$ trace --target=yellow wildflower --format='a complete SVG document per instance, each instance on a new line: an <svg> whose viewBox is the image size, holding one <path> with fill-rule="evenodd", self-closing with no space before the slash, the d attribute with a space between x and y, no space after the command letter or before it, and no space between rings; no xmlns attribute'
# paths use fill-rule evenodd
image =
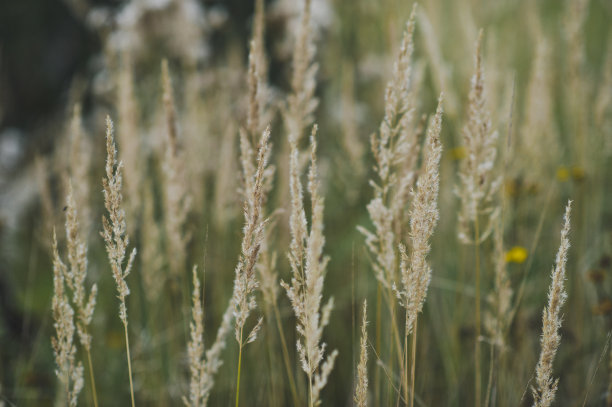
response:
<svg viewBox="0 0 612 407"><path fill-rule="evenodd" d="M556 174L558 180L562 182L564 182L568 180L570 175L570 173L567 167L561 166L559 167L558 168Z"/></svg>
<svg viewBox="0 0 612 407"><path fill-rule="evenodd" d="M505 258L506 262L521 263L525 261L528 256L528 252L526 248L519 246L514 246L507 252L506 253Z"/></svg>

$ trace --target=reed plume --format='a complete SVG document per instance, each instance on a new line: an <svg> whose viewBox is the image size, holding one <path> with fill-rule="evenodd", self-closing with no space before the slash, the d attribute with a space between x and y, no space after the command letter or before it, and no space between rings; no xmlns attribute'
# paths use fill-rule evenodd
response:
<svg viewBox="0 0 612 407"><path fill-rule="evenodd" d="M226 339L231 331L234 308L233 300L231 300L222 317L222 321L218 329L215 341L209 349L205 352L204 339L204 321L203 304L200 292L200 283L197 277L197 269L194 265L193 274L193 281L194 285L192 297L192 320L190 324L190 339L187 350L189 361L190 375L189 398L183 397L184 404L189 407L205 407L207 403L214 385L214 378L222 364L221 354L227 343Z"/></svg>
<svg viewBox="0 0 612 407"><path fill-rule="evenodd" d="M534 60L527 89L524 124L521 130L521 141L522 147L520 157L520 164L522 168L522 175L529 184L538 184L549 181L554 175L554 168L550 166L559 162L559 153L558 130L553 119L554 115L554 96L552 92L551 61L551 50L548 41L543 37L538 39Z"/></svg>
<svg viewBox="0 0 612 407"><path fill-rule="evenodd" d="M287 103L287 107L284 116L286 125L290 140L293 139L298 145L302 137L304 130L313 122L313 114L318 105L318 100L315 96L316 82L316 75L318 71L318 65L314 60L316 48L313 42L313 34L311 24L311 0L305 0L293 54L292 66L293 70L291 81L291 87L292 93L288 96Z"/></svg>
<svg viewBox="0 0 612 407"><path fill-rule="evenodd" d="M281 284L286 291L298 322L297 331L301 337L296 344L302 368L308 377L309 391L309 406L315 406L320 403L319 394L326 384L338 353L336 349L324 359L326 346L322 341L323 329L327 326L333 305L333 298L321 307L322 293L326 268L329 258L323 255L323 248L325 241L323 233L323 198L318 195L319 183L317 179L316 142L315 138L317 129L315 124L311 134L311 164L308 179L308 188L311 198L311 225L309 233L302 198L302 188L299 178L297 140L291 140L290 183L292 204L290 220L291 239L289 257L292 273L291 286L282 280Z"/></svg>
<svg viewBox="0 0 612 407"><path fill-rule="evenodd" d="M440 138L442 115L442 96L440 96L436 113L429 127L425 147L422 172L418 179L411 206L410 215L410 232L411 252L409 257L404 245L400 245L401 263L401 290L394 284L394 291L400 303L406 310L406 336L410 334L424 303L431 278L431 268L427 261L427 256L430 250L429 241L439 218L439 213L437 202L439 187L439 168L442 150Z"/></svg>
<svg viewBox="0 0 612 407"><path fill-rule="evenodd" d="M201 362L204 355L204 319L203 306L200 293L201 291L200 282L197 276L197 266L193 266L192 316L192 322L190 322L190 340L187 350L190 368L190 372L189 399L183 398L185 405L191 407L199 407L205 405L204 372L205 365Z"/></svg>
<svg viewBox="0 0 612 407"><path fill-rule="evenodd" d="M125 211L123 207L122 180L123 162L117 162L117 153L113 133L113 123L108 115L106 121L106 144L107 156L105 169L106 175L103 179L103 193L108 216L103 216L103 228L102 235L104 239L112 273L118 290L119 306L119 316L124 326L132 407L135 407L128 334L128 321L126 299L130 292L126 280L131 270L137 249L133 249L124 268L127 249L129 242L125 217Z"/></svg>
<svg viewBox="0 0 612 407"><path fill-rule="evenodd" d="M77 406L78 396L83 387L83 368L81 362L76 360L76 346L74 342L75 327L74 322L74 311L65 292L65 277L69 272L66 266L62 261L58 252L56 235L54 230L53 235L53 269L54 295L52 301L52 310L56 335L51 339L57 368L55 372L62 386L62 392L60 396L61 403L73 407Z"/></svg>
<svg viewBox="0 0 612 407"><path fill-rule="evenodd" d="M369 180L374 189L374 197L367 207L374 228L373 232L358 226L359 231L366 237L366 245L374 258L372 265L376 278L388 290L397 279L397 248L401 232L405 209L416 174L416 165L419 151L416 134L414 130L414 117L415 103L412 91L412 64L411 60L414 47L413 40L416 10L415 4L405 30L400 51L394 66L393 76L387 85L385 96L385 116L381 123L379 132L371 137L371 146L376 164L374 168L379 181Z"/></svg>
<svg viewBox="0 0 612 407"><path fill-rule="evenodd" d="M262 317L244 339L244 328L249 315L257 307L254 294L259 285L256 276L256 268L267 222L263 214L262 204L265 200L264 181L268 155L270 131L268 127L262 134L257 155L257 169L253 177L246 184L252 183L253 187L249 189L249 194L244 203L244 209L245 225L243 229L243 238L240 258L235 270L235 276L232 300L234 308L235 328L235 337L239 346L239 358L236 397L236 406L239 406L240 377L242 354L242 350L245 345L255 340L262 323Z"/></svg>
<svg viewBox="0 0 612 407"><path fill-rule="evenodd" d="M482 65L482 45L483 31L481 30L476 44L475 61L475 71L472 77L468 102L467 121L462 134L463 145L466 151L466 156L461 162L459 174L459 186L455 189L461 200L461 207L459 215L459 238L462 242L479 244L488 237L492 229L498 208L493 202L502 179L496 176L494 169L497 151L498 132L493 129L487 105L484 72ZM471 231L471 227L476 228L480 216L489 216L488 227L479 232L477 237L472 237L475 233Z"/></svg>
<svg viewBox="0 0 612 407"><path fill-rule="evenodd" d="M95 307L97 294L97 284L92 284L88 295L85 285L88 264L87 257L87 244L82 235L73 192L72 184L69 180L65 209L66 217L66 236L69 267L63 267L64 277L65 282L72 293L72 303L76 313L76 327L80 342L86 352L87 356L94 403L97 407L97 397L91 357L91 344L92 336L89 329ZM57 247L54 247L54 257L57 253Z"/></svg>
<svg viewBox="0 0 612 407"><path fill-rule="evenodd" d="M476 331L475 350L475 406L480 406L481 391L480 338L481 334L480 275L480 260L479 255L480 245L490 234L500 209L494 202L502 179L494 173L495 160L497 155L497 146L498 132L493 129L487 104L486 98L484 72L482 65L482 45L483 31L480 30L476 44L475 59L475 71L472 77L468 101L467 121L462 134L463 147L467 156L461 161L459 172L459 185L455 190L461 201L461 207L459 212L458 239L464 243L473 243L475 251L475 318ZM484 230L480 226L480 219L484 217L488 217L488 225Z"/></svg>
<svg viewBox="0 0 612 407"><path fill-rule="evenodd" d="M179 143L179 136L178 123L168 62L164 59L161 64L162 74L163 99L166 123L166 147L163 162L164 185L165 221L169 254L170 270L176 276L180 276L184 273L187 245L191 238L191 234L186 231L187 218L192 204L192 198L188 191L184 159L182 150Z"/></svg>
<svg viewBox="0 0 612 407"><path fill-rule="evenodd" d="M121 55L117 77L118 136L118 143L120 151L120 159L124 164L126 207L129 218L134 220L130 223L129 232L132 234L140 218L141 195L143 191L142 186L145 176L146 161L142 151L143 145L139 125L139 107L135 95L132 58L129 52L125 51Z"/></svg>
<svg viewBox="0 0 612 407"><path fill-rule="evenodd" d="M558 384L558 379L553 378L553 364L561 339L559 332L562 322L561 309L567 298L567 293L564 286L566 271L567 256L570 245L569 239L571 204L570 200L565 208L564 222L561 234L561 242L556 257L555 265L552 271L550 288L548 294L548 303L543 312L542 320L543 324L541 340L541 350L538 363L536 367L536 385L532 390L534 400L533 407L549 407L554 400Z"/></svg>

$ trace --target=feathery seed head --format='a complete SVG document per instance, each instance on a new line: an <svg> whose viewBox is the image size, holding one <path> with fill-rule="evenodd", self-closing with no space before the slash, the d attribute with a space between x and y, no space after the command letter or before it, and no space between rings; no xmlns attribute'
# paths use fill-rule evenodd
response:
<svg viewBox="0 0 612 407"><path fill-rule="evenodd" d="M564 286L566 270L567 255L570 247L569 237L570 225L571 201L569 201L565 209L564 222L561 234L561 242L556 257L555 265L552 271L550 288L548 294L548 303L543 312L543 321L540 356L536 369L536 385L532 390L534 401L534 407L549 407L554 400L557 388L558 380L553 378L553 362L561 340L559 332L562 322L561 309L567 297L567 293Z"/></svg>

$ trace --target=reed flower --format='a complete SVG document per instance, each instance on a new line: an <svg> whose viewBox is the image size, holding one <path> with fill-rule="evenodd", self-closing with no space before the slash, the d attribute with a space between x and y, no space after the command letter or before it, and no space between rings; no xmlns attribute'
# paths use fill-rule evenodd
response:
<svg viewBox="0 0 612 407"><path fill-rule="evenodd" d="M561 233L561 242L556 257L555 265L552 271L550 288L548 294L548 303L543 312L542 320L543 322L540 357L536 369L536 385L532 390L534 401L533 407L549 407L554 400L558 384L558 379L553 378L553 364L561 339L559 332L562 322L561 309L567 298L567 293L564 286L566 271L567 256L570 245L569 239L570 223L571 201L566 205L563 227Z"/></svg>
<svg viewBox="0 0 612 407"><path fill-rule="evenodd" d="M72 407L77 406L77 399L84 385L82 363L76 361L76 346L74 342L75 327L74 322L74 311L65 292L65 276L69 274L68 268L62 261L58 252L56 235L54 230L53 235L53 270L54 294L52 302L52 310L56 335L51 339L57 368L55 372L62 386L63 392L59 395L62 402Z"/></svg>
<svg viewBox="0 0 612 407"><path fill-rule="evenodd" d="M187 188L186 175L182 151L179 144L177 119L171 80L167 60L162 60L162 69L163 100L166 120L167 142L163 164L163 170L165 183L164 187L165 217L166 232L168 236L168 244L170 267L175 276L180 276L184 272L186 257L186 247L192 235L185 231L188 215L191 208L192 200Z"/></svg>
<svg viewBox="0 0 612 407"><path fill-rule="evenodd" d="M461 200L461 209L459 215L459 239L466 243L474 242L473 235L470 231L470 225L478 223L478 216L489 216L489 225L483 232L479 234L477 244L486 239L491 232L498 209L492 202L501 184L501 177L497 177L494 172L497 149L498 132L493 129L487 104L481 47L483 34L481 29L476 45L475 60L475 71L472 77L468 102L467 121L462 133L463 145L467 154L460 164L459 179L460 183L456 190Z"/></svg>
<svg viewBox="0 0 612 407"><path fill-rule="evenodd" d="M301 338L296 342L302 368L309 378L309 406L318 406L320 392L326 384L338 353L336 349L325 357L326 344L322 342L323 329L327 326L333 305L333 298L321 307L322 294L326 267L329 260L323 253L325 239L323 233L323 198L319 196L318 191L316 152L316 141L315 137L317 129L315 124L311 134L311 164L308 179L308 188L311 198L311 206L312 210L310 231L308 231L302 197L298 166L298 152L295 140L290 141L291 149L290 175L292 206L290 219L291 239L289 258L292 271L291 285L281 281L281 284L286 291L298 322L297 331Z"/></svg>
<svg viewBox="0 0 612 407"><path fill-rule="evenodd" d="M301 139L304 129L312 123L314 111L318 105L318 100L315 96L316 82L316 76L318 69L318 65L314 60L316 48L313 42L313 36L311 22L311 0L305 0L303 12L301 18L292 60L293 73L291 81L291 86L292 92L289 96L285 115L285 120L290 141L294 141L298 144Z"/></svg>
<svg viewBox="0 0 612 407"><path fill-rule="evenodd" d="M366 238L366 245L374 258L373 266L376 278L384 287L389 288L397 278L397 258L396 249L399 242L405 210L416 175L416 168L419 152L413 117L415 106L411 75L412 71L413 36L415 24L416 7L414 8L407 24L399 54L394 66L393 76L387 85L385 96L385 117L381 123L379 132L371 137L371 147L376 162L375 169L379 181L370 180L370 184L374 187L374 197L367 207L374 228L374 232L362 227L357 227Z"/></svg>
<svg viewBox="0 0 612 407"><path fill-rule="evenodd" d="M429 241L439 218L439 212L437 203L439 188L439 167L442 150L440 138L442 115L442 97L440 97L435 115L428 129L424 155L424 164L417 182L417 187L413 197L410 213L410 230L411 252L409 257L406 252L406 248L400 244L401 266L401 291L394 283L393 288L400 303L406 310L406 335L411 333L415 322L423 306L431 279L431 268L427 261L427 256L430 250Z"/></svg>
<svg viewBox="0 0 612 407"><path fill-rule="evenodd" d="M97 285L93 283L88 296L85 287L85 283L87 272L87 245L81 234L79 226L77 210L73 192L72 183L69 182L65 213L66 213L66 231L69 267L64 268L64 280L72 293L72 301L77 312L77 330L81 345L89 352L91 344L91 337L88 326L91 322L96 302L97 290Z"/></svg>
<svg viewBox="0 0 612 407"><path fill-rule="evenodd" d="M265 196L263 186L268 154L270 131L268 127L263 133L260 142L257 158L257 169L250 181L253 186L250 190L250 194L244 204L245 225L243 231L243 237L241 255L235 271L235 275L233 296L236 340L243 346L242 333L243 329L250 312L257 307L253 293L258 286L256 275L256 267L264 235L264 230L268 220L263 217L262 204ZM254 341L261 324L261 319L247 337L246 343Z"/></svg>
<svg viewBox="0 0 612 407"><path fill-rule="evenodd" d="M136 253L136 248L132 250L125 267L123 266L126 256L129 239L126 233L126 227L125 212L122 206L123 199L122 190L122 178L123 162L117 162L117 156L113 133L113 123L108 115L106 121L107 126L106 139L107 157L105 170L107 175L103 180L103 190L105 202L105 207L108 212L108 216L103 216L103 230L102 235L105 241L112 272L116 283L120 302L119 316L123 323L127 326L127 309L125 300L130 292L126 280L131 270Z"/></svg>
<svg viewBox="0 0 612 407"><path fill-rule="evenodd" d="M131 270L137 249L133 249L125 266L123 266L129 242L125 217L125 211L122 205L123 200L122 191L122 174L123 166L122 162L117 162L117 155L113 133L113 123L108 115L106 121L107 128L106 135L106 144L107 156L105 170L107 176L103 180L103 192L108 216L103 216L103 228L102 235L106 244L106 248L113 276L117 287L120 304L119 309L119 316L124 326L125 339L130 387L131 403L133 407L135 406L129 345L128 328L128 321L126 299L130 292L126 280Z"/></svg>

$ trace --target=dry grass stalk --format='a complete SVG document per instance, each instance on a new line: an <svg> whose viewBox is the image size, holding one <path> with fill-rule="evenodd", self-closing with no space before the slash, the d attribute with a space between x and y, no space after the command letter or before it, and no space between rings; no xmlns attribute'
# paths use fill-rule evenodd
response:
<svg viewBox="0 0 612 407"><path fill-rule="evenodd" d="M410 216L410 229L411 253L409 257L404 246L400 243L399 250L401 259L400 266L401 290L393 283L393 290L401 306L405 308L404 357L405 397L410 397L410 407L414 403L414 383L416 371L416 327L418 315L422 310L431 279L432 270L427 261L427 256L430 250L429 241L439 218L439 212L437 204L439 189L439 170L442 148L440 139L442 115L442 95L440 95L436 112L428 128L421 174L418 179L411 205ZM412 344L411 386L408 386L408 337L411 333L413 335Z"/></svg>
<svg viewBox="0 0 612 407"><path fill-rule="evenodd" d="M146 162L142 153L142 145L139 127L139 119L138 106L135 96L132 61L129 52L121 54L121 59L117 81L118 131L118 142L120 149L120 159L124 164L126 203L130 219L139 220L140 216L139 206L141 203L142 183L145 177L144 170ZM130 233L134 230L136 222L131 222Z"/></svg>
<svg viewBox="0 0 612 407"><path fill-rule="evenodd" d="M69 182L65 213L66 213L66 231L69 267L64 269L65 271L64 278L73 295L73 303L77 312L77 330L81 345L89 352L92 338L88 327L91 322L96 301L97 291L97 285L93 284L88 295L86 294L85 281L87 273L87 246L86 242L82 237L79 225L77 210L71 181Z"/></svg>
<svg viewBox="0 0 612 407"><path fill-rule="evenodd" d="M556 257L555 265L552 271L551 279L552 279L548 294L548 303L543 312L543 322L540 357L536 369L536 385L532 390L534 401L533 407L549 407L554 400L559 379L553 379L553 362L561 340L559 332L562 323L561 308L565 302L567 295L564 285L566 270L567 255L570 245L569 239L570 223L571 201L569 201L565 209L564 222L561 234L561 242Z"/></svg>
<svg viewBox="0 0 612 407"><path fill-rule="evenodd" d="M76 361L76 347L74 341L75 326L74 321L74 311L65 292L65 276L70 272L59 256L56 235L54 230L53 235L53 269L54 295L52 301L52 309L56 336L51 338L57 367L55 372L62 386L62 392L60 396L60 403L73 407L77 405L77 398L84 385L82 363Z"/></svg>
<svg viewBox="0 0 612 407"><path fill-rule="evenodd" d="M263 0L257 0L254 19L253 38L249 55L248 82L249 95L248 100L248 114L246 128L240 130L240 146L243 183L243 191L246 201L253 193L252 189L255 185L252 181L255 177L256 168L255 151L254 147L256 138L266 129L261 127L265 120L271 118L268 106L267 63L263 46L264 42L265 15L264 4ZM262 279L262 290L266 303L270 305L275 304L278 290L276 282L275 261L276 256L268 252L268 235L264 234L262 241L260 263L257 268ZM266 165L263 176L264 180L262 198L262 208L265 204L269 193L272 187L272 182L275 171L274 165ZM266 163L270 161L271 148L269 148L264 159Z"/></svg>
<svg viewBox="0 0 612 407"><path fill-rule="evenodd" d="M193 320L190 324L191 337L188 347L188 353L190 368L190 386L189 399L183 396L183 402L190 407L206 407L214 382L214 377L222 365L221 354L226 345L226 339L231 330L234 307L232 299L222 317L222 321L217 332L215 341L209 350L205 351L204 342L204 323L203 302L201 296L201 286L197 274L197 267L194 265L193 272L192 316Z"/></svg>
<svg viewBox="0 0 612 407"><path fill-rule="evenodd" d="M248 85L249 89L248 108L248 114L246 128L241 128L240 133L240 159L242 167L242 192L246 200L253 194L252 189L255 185L251 182L255 175L256 169L255 150L256 140L266 129L262 127L263 120L270 117L271 113L267 105L267 96L262 96L262 92L266 93L267 85L264 77L261 76L260 71L264 56L257 55L257 52L262 53L263 51L257 48L257 42L262 39L255 38L251 43L251 48L249 56ZM264 171L263 188L263 204L265 204L268 194L272 188L272 181L275 171L274 165L267 165ZM271 148L268 148L265 159L268 163Z"/></svg>
<svg viewBox="0 0 612 407"><path fill-rule="evenodd" d="M201 362L204 355L204 320L203 305L200 292L201 292L200 282L197 276L197 267L194 265L193 273L192 316L193 320L190 325L191 338L187 348L190 368L190 384L189 401L184 396L183 400L185 404L190 407L199 407L204 405L204 364Z"/></svg>
<svg viewBox="0 0 612 407"><path fill-rule="evenodd" d="M117 287L120 304L119 309L119 316L124 326L129 375L132 407L135 405L132 377L128 333L127 327L128 323L126 299L130 292L126 280L131 270L136 253L136 248L132 250L126 265L123 267L129 242L125 217L125 211L122 205L123 201L122 188L122 178L123 162L117 162L117 153L113 133L113 123L108 115L106 121L107 128L106 135L106 144L107 156L105 170L106 176L103 180L103 191L108 217L103 215L103 230L102 235L104 239L111 268Z"/></svg>
<svg viewBox="0 0 612 407"><path fill-rule="evenodd" d="M262 134L257 156L257 169L251 178L244 184L253 186L247 190L249 194L244 203L245 225L243 229L243 238L240 258L235 270L235 276L232 300L234 307L235 329L235 337L239 345L239 358L236 397L236 406L239 406L240 377L242 354L242 350L245 345L254 341L264 319L260 318L245 339L244 334L244 327L250 314L256 307L254 292L259 286L256 276L256 267L264 236L267 220L264 216L262 205L266 198L264 185L267 162L269 155L269 143L270 131L269 126Z"/></svg>
<svg viewBox="0 0 612 407"><path fill-rule="evenodd" d="M265 49L265 24L266 12L264 0L256 0L253 30L253 40L251 52L254 56L255 60L257 84L257 91L256 96L258 100L259 126L257 129L257 134L261 134L264 129L265 123L270 123L273 119L275 112L271 105L273 98L273 93L268 83L268 75L269 69Z"/></svg>
<svg viewBox="0 0 612 407"><path fill-rule="evenodd" d="M412 328L423 306L431 278L431 268L427 262L427 256L430 250L429 241L439 218L439 213L437 202L439 187L439 168L442 150L440 138L442 115L442 96L440 96L436 113L429 127L425 145L424 162L421 174L418 179L416 191L413 198L410 213L410 230L411 252L409 257L404 246L400 244L401 262L401 290L394 284L394 290L400 303L406 310L406 336L412 332Z"/></svg>
<svg viewBox="0 0 612 407"><path fill-rule="evenodd" d="M82 230L79 226L79 219L71 181L69 181L65 208L66 218L65 225L69 267L64 267L64 280L72 294L72 303L76 312L76 327L81 345L85 350L87 355L94 405L97 405L97 396L91 356L91 344L92 336L89 331L89 326L92 320L97 294L97 285L93 284L87 296L85 285L87 270L87 244L82 234ZM54 247L54 257L57 253L57 247Z"/></svg>
<svg viewBox="0 0 612 407"><path fill-rule="evenodd" d="M103 217L103 235L113 275L117 286L120 303L119 316L123 323L127 326L127 310L125 298L131 293L125 280L130 273L136 252L135 247L132 251L124 269L123 265L126 255L129 239L126 233L126 227L125 212L122 206L123 201L122 188L122 178L123 162L117 162L117 156L113 133L113 123L108 115L106 121L107 126L106 139L107 156L105 170L107 175L103 180L103 190L105 201L105 207L109 215Z"/></svg>
<svg viewBox="0 0 612 407"><path fill-rule="evenodd" d="M75 104L70 129L70 160L69 165L70 177L73 182L73 195L76 207L78 207L80 215L78 221L81 235L86 239L89 235L91 224L91 208L89 200L90 193L89 176L89 172L91 159L90 148L85 137L82 121L82 113L80 104Z"/></svg>
<svg viewBox="0 0 612 407"><path fill-rule="evenodd" d="M397 259L396 248L400 238L396 233L409 197L408 193L414 182L416 164L418 157L418 146L414 126L414 101L411 82L413 43L416 7L414 7L406 28L398 58L395 63L393 77L387 85L385 97L385 115L378 134L372 135L371 142L372 151L376 162L375 170L379 179L376 183L373 179L369 182L374 188L374 197L367 208L374 227L374 233L360 226L359 230L366 236L366 245L374 257L373 266L376 278L385 288L390 289L393 282L397 280Z"/></svg>
<svg viewBox="0 0 612 407"><path fill-rule="evenodd" d="M289 258L292 271L291 285L281 282L288 295L298 322L297 330L302 339L297 340L297 348L302 367L308 376L309 386L309 406L318 406L320 392L326 384L338 353L336 349L324 359L326 344L322 342L323 329L327 326L333 305L333 297L321 308L322 294L326 267L329 260L323 253L325 239L323 233L323 198L319 196L318 189L315 135L318 127L314 125L311 135L311 163L308 187L311 198L311 227L308 235L298 168L298 152L295 140L291 141L290 179L291 183L292 210L290 221L292 240L290 247Z"/></svg>
<svg viewBox="0 0 612 407"><path fill-rule="evenodd" d="M263 217L262 208L262 203L264 199L263 185L268 153L270 132L269 128L262 133L257 159L257 169L254 175L250 180L253 186L250 195L244 204L245 226L240 259L235 271L236 275L233 295L236 338L241 346L245 344L242 340L242 332L247 319L251 311L257 307L252 293L258 286L255 270L264 235L264 230L268 220ZM261 323L261 319L248 336L246 343L253 341Z"/></svg>
<svg viewBox="0 0 612 407"><path fill-rule="evenodd" d="M183 396L183 401L187 406L194 407L206 407L212 389L214 385L214 377L223 363L221 359L221 352L225 349L227 337L231 331L234 305L231 300L222 317L222 322L218 329L215 341L211 347L204 353L204 345L203 304L200 295L200 284L197 278L197 271L194 266L194 280L193 303L192 312L193 320L190 324L191 339L188 345L188 352L190 363L190 390L189 399Z"/></svg>
<svg viewBox="0 0 612 407"><path fill-rule="evenodd" d="M456 190L461 200L461 208L459 216L459 239L466 243L479 243L486 239L492 230L497 207L492 202L501 183L501 178L494 175L494 167L497 154L497 148L498 132L493 129L487 104L481 49L483 34L481 29L476 46L475 59L475 71L471 81L468 105L467 122L462 133L463 145L466 151L466 156L461 163L459 176L460 184ZM485 230L480 232L478 238L472 238L471 225L475 228L480 216L489 216L489 225Z"/></svg>
<svg viewBox="0 0 612 407"><path fill-rule="evenodd" d="M357 369L357 384L354 397L354 402L357 407L367 407L368 389L368 377L367 362L368 358L367 351L368 342L367 327L367 301L364 299L362 314L361 336L360 345L360 357Z"/></svg>
<svg viewBox="0 0 612 407"><path fill-rule="evenodd" d="M172 86L167 60L164 59L161 64L162 72L163 98L167 131L167 142L163 164L164 181L165 223L168 245L170 268L175 277L184 274L187 245L191 238L191 234L185 231L188 215L191 208L192 199L188 191L183 152L179 145L178 134L178 126Z"/></svg>
<svg viewBox="0 0 612 407"><path fill-rule="evenodd" d="M495 228L493 236L494 246L494 286L493 291L489 297L489 302L491 306L489 312L485 315L484 326L490 339L492 344L500 350L505 350L505 336L510 324L512 315L512 300L513 292L509 276L506 265L505 253L503 241L503 229L501 220L499 220Z"/></svg>
<svg viewBox="0 0 612 407"><path fill-rule="evenodd" d="M183 400L185 404L190 407L196 407L205 406L212 386L212 382L208 380L206 366L203 359L204 355L204 320L203 305L200 292L201 292L200 282L197 276L197 268L195 265L193 269L193 274L192 315L193 320L190 324L191 339L188 345L188 354L190 365L190 384L189 401L184 396Z"/></svg>
<svg viewBox="0 0 612 407"><path fill-rule="evenodd" d="M306 129L313 124L314 114L319 102L315 96L316 84L316 77L319 67L315 60L316 47L314 41L314 35L312 27L311 14L312 0L304 0L304 6L297 31L292 57L291 93L287 97L286 104L281 105L281 111L288 138L284 140L282 157L291 157L291 144L294 143L299 147ZM289 199L290 181L290 169L286 167L288 160L283 160L280 176L279 195L283 201ZM300 156L300 170L306 161L302 161Z"/></svg>
<svg viewBox="0 0 612 407"><path fill-rule="evenodd" d="M548 182L554 175L554 168L551 168L551 163L558 163L559 157L557 130L554 124L554 110L552 89L551 64L551 50L546 39L540 38L537 43L534 61L527 89L524 124L521 133L521 158L522 176L531 184L538 184L542 182ZM544 161L542 157L548 157Z"/></svg>
<svg viewBox="0 0 612 407"><path fill-rule="evenodd" d="M318 105L318 100L315 96L316 82L316 76L318 69L318 64L314 62L316 48L313 42L313 34L311 24L311 0L305 0L304 5L304 9L301 18L292 60L293 74L291 80L291 85L292 93L288 96L287 107L285 114L285 121L290 141L294 141L298 145L305 129L312 123L314 111Z"/></svg>
<svg viewBox="0 0 612 407"><path fill-rule="evenodd" d="M487 104L486 97L484 72L482 65L482 45L483 31L481 30L476 44L475 61L475 71L472 77L468 103L467 120L462 135L466 156L461 162L459 174L459 186L455 189L460 198L461 206L459 213L458 238L465 243L473 243L475 250L475 318L476 331L475 350L475 405L480 406L481 390L481 368L480 347L481 335L480 296L480 245L490 234L500 209L494 202L498 190L501 184L502 178L495 175L494 170L497 148L498 132L493 129ZM483 230L480 226L481 217L488 217L488 226Z"/></svg>

